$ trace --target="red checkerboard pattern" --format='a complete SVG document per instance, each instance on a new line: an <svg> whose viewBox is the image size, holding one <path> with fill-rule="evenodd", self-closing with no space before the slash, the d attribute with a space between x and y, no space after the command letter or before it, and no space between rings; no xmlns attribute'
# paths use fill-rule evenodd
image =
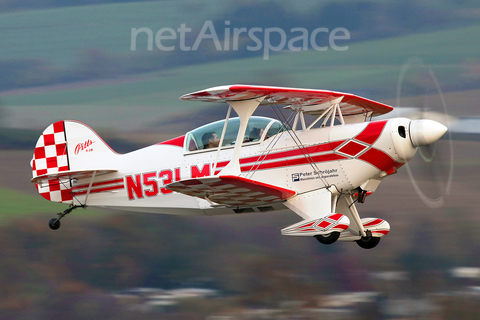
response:
<svg viewBox="0 0 480 320"><path fill-rule="evenodd" d="M69 170L65 132L63 120L49 126L41 135L37 142L33 156L32 165L32 172L34 178L39 176L67 171ZM73 199L70 190L71 186L69 180L55 178L48 181L48 184L43 183L37 185L38 191L45 199L56 202L71 203Z"/></svg>
<svg viewBox="0 0 480 320"><path fill-rule="evenodd" d="M41 184L43 185L36 184L37 189L40 194L46 199L50 201L69 204L73 203L73 196L71 190L70 180L52 179L48 181L48 184Z"/></svg>
<svg viewBox="0 0 480 320"><path fill-rule="evenodd" d="M209 177L185 180L173 183L166 186L167 189L192 196L203 198L208 197L209 200L221 204L231 206L257 206L279 201L286 199L296 194L295 191L290 190L235 176L220 176L218 177Z"/></svg>
<svg viewBox="0 0 480 320"><path fill-rule="evenodd" d="M68 163L64 125L64 121L59 121L49 126L42 134L37 142L34 153L32 166L33 174L33 178L42 175L64 171L68 171Z"/></svg>

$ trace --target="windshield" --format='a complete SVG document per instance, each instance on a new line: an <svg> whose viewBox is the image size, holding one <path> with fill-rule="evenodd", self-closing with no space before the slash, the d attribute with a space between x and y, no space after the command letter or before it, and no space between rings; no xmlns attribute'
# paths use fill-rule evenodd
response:
<svg viewBox="0 0 480 320"><path fill-rule="evenodd" d="M221 120L203 126L191 131L187 134L186 145L186 151L195 151L218 147L219 145L224 125L226 120ZM281 131L283 126L278 120L264 117L252 116L249 120L243 142L246 143L260 141L264 139L267 139ZM239 117L229 119L223 142L221 147L233 146L236 142L237 134L240 124Z"/></svg>

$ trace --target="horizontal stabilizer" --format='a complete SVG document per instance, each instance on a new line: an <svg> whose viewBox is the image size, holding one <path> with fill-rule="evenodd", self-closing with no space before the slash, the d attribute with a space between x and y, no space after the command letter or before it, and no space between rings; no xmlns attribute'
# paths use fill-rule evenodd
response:
<svg viewBox="0 0 480 320"><path fill-rule="evenodd" d="M248 179L236 176L213 176L211 177L199 178L184 180L169 184L166 187L167 189L187 195L205 199L222 205L231 206L255 206L267 204L288 199L297 193L291 190Z"/></svg>
<svg viewBox="0 0 480 320"><path fill-rule="evenodd" d="M294 236L305 236L326 235L336 231L337 232L342 232L346 230L349 226L350 222L349 218L344 215L338 213L334 213L320 218L316 218L312 220L304 220L302 221L287 227L281 230L281 235Z"/></svg>
<svg viewBox="0 0 480 320"><path fill-rule="evenodd" d="M390 226L388 222L382 219L376 218L362 218L361 221L365 230L371 232L372 237L382 237L387 234L388 234L390 230ZM338 241L353 241L358 240L362 237L351 232L351 230L346 230L340 234Z"/></svg>
<svg viewBox="0 0 480 320"><path fill-rule="evenodd" d="M62 179L69 180L76 179L78 180L92 177L93 175L98 176L119 171L115 169L97 169L93 170L89 169L90 170L73 170L58 172L47 174L41 175L31 179L31 182L38 184L41 186L49 181L53 179Z"/></svg>

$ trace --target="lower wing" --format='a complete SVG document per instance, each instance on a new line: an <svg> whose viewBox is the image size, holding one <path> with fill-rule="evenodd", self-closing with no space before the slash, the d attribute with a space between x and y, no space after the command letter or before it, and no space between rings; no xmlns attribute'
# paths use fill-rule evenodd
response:
<svg viewBox="0 0 480 320"><path fill-rule="evenodd" d="M212 177L198 178L179 181L174 183L168 184L166 188L173 191L207 200L221 205L232 206L255 206L267 204L284 200L296 195L295 191L275 186L252 180L236 176L214 176Z"/></svg>

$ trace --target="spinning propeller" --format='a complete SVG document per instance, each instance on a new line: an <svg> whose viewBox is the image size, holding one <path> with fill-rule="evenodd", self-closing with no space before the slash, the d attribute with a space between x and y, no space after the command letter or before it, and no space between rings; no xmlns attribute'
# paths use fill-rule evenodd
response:
<svg viewBox="0 0 480 320"><path fill-rule="evenodd" d="M414 189L423 202L431 208L438 208L442 207L450 191L453 174L453 145L450 131L446 132L441 139L430 144L428 135L434 136L436 131L441 130L439 126L434 126L432 120L439 122L449 128L454 118L448 115L444 98L438 82L432 70L423 64L422 60L418 58L410 58L401 68L397 86L397 96L396 103L399 113L415 121L411 121L410 130L412 144L418 147L417 155L405 165ZM415 132L428 132L427 136L415 134Z"/></svg>

